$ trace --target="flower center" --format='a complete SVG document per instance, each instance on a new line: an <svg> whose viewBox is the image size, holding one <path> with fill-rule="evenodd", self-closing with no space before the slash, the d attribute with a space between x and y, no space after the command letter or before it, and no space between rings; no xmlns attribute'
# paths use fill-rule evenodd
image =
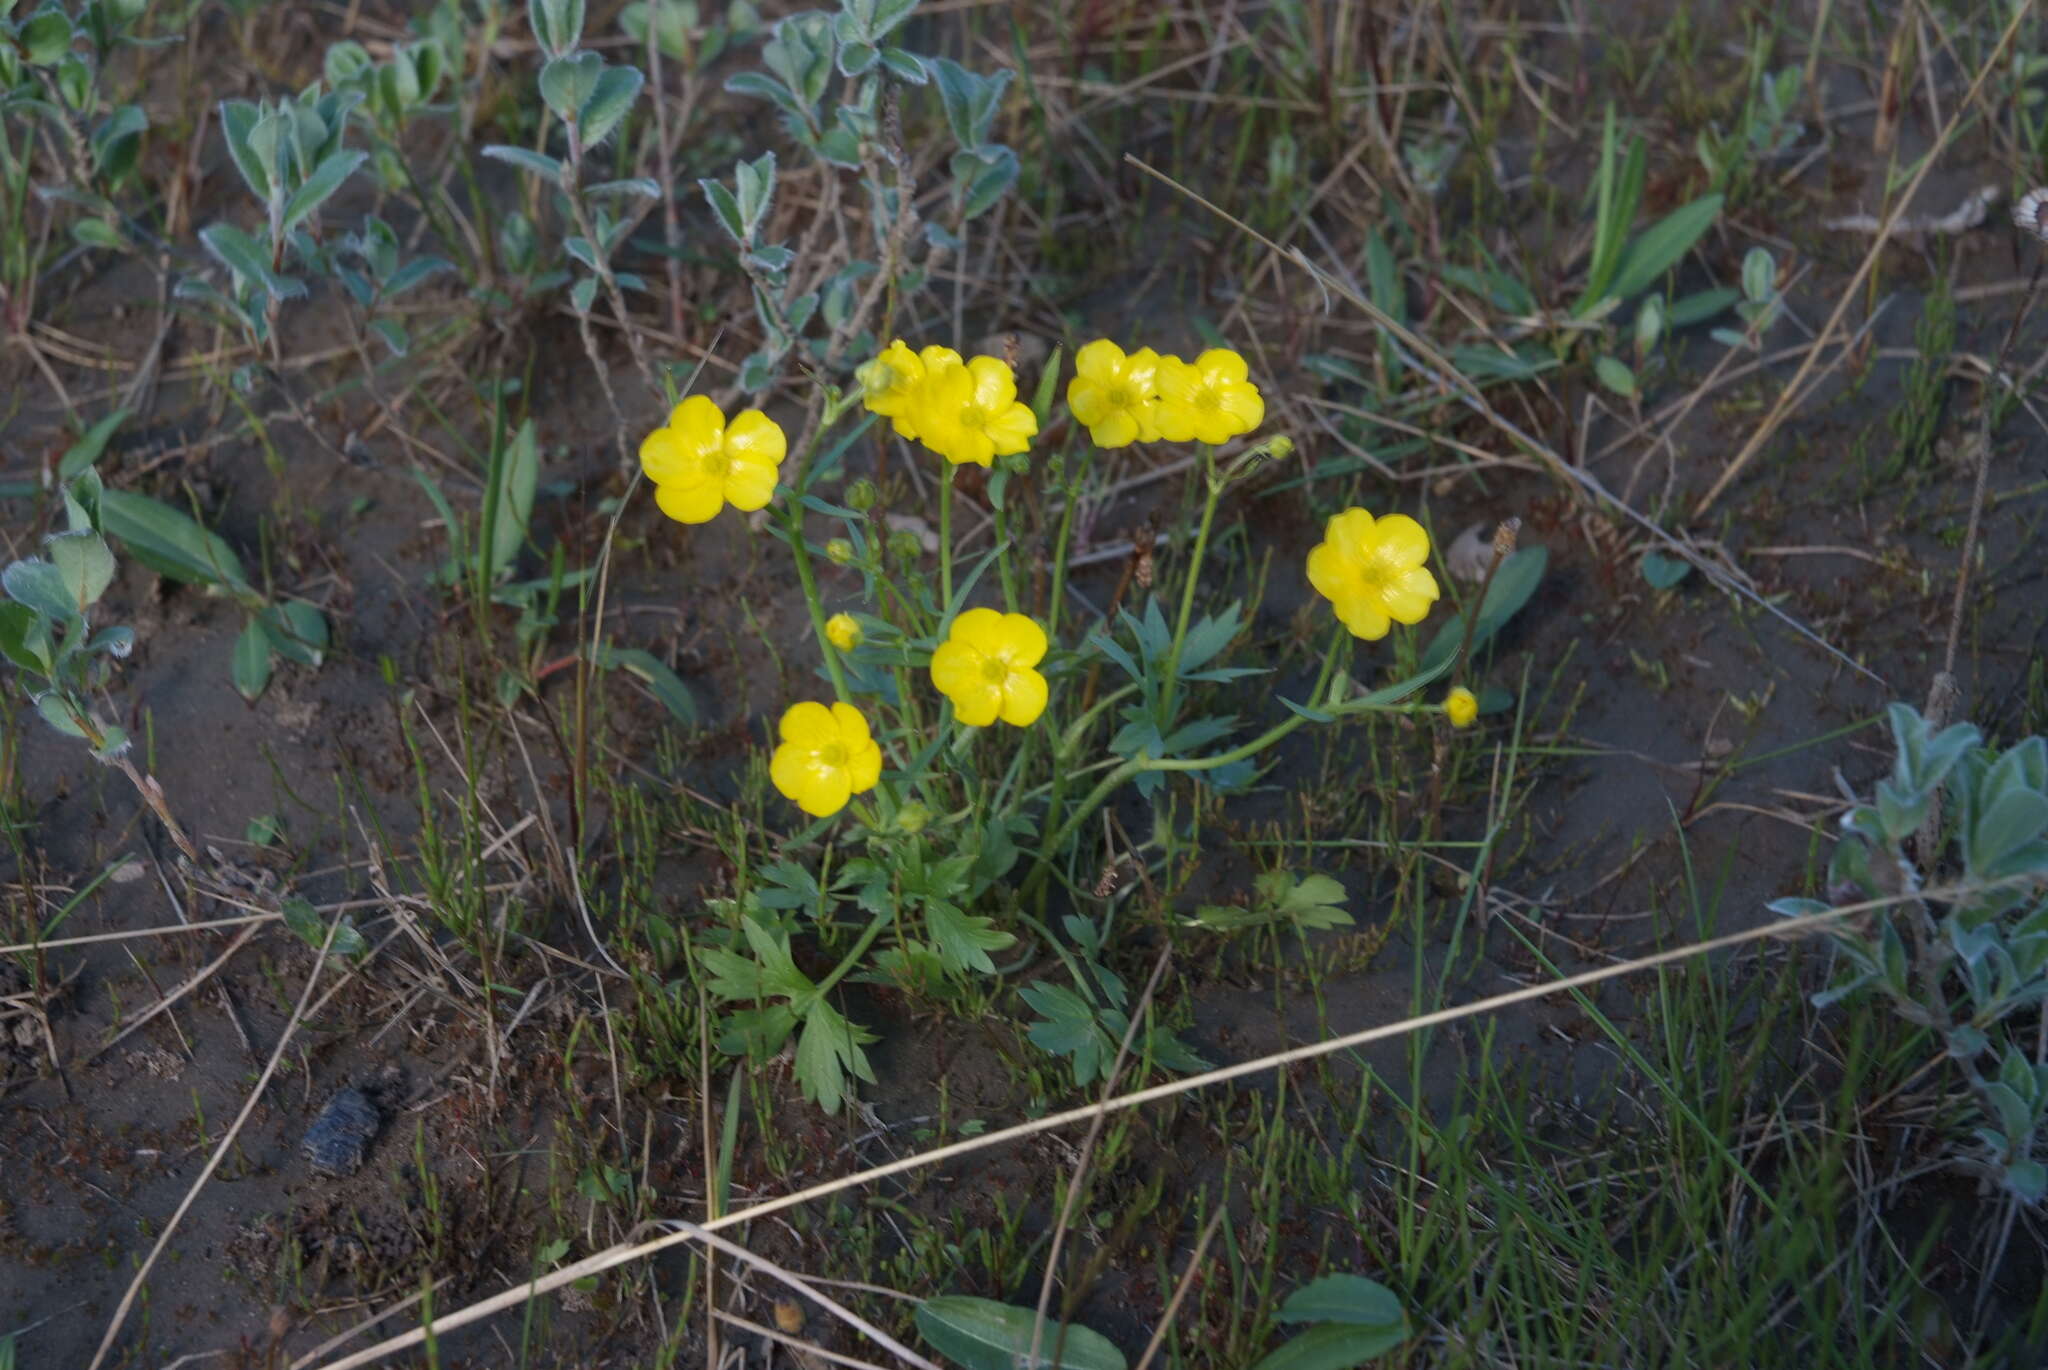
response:
<svg viewBox="0 0 2048 1370"><path fill-rule="evenodd" d="M837 768L845 766L848 760L848 752L844 743L834 742L821 749L817 754L819 761L829 767Z"/></svg>
<svg viewBox="0 0 2048 1370"><path fill-rule="evenodd" d="M971 431L985 428L989 417L986 410L980 404L969 404L961 407L959 420L962 427Z"/></svg>
<svg viewBox="0 0 2048 1370"><path fill-rule="evenodd" d="M1110 407L1114 409L1128 409L1136 407L1137 400L1134 391L1127 385L1119 383L1109 387L1107 397Z"/></svg>
<svg viewBox="0 0 2048 1370"><path fill-rule="evenodd" d="M1204 385L1197 388L1191 396L1191 402L1194 408L1205 412L1218 410L1221 406L1221 397L1214 386Z"/></svg>
<svg viewBox="0 0 2048 1370"><path fill-rule="evenodd" d="M1007 678L1009 671L1007 663L999 657L986 657L981 665L981 673L984 679L992 683L1000 683Z"/></svg>
<svg viewBox="0 0 2048 1370"><path fill-rule="evenodd" d="M706 476L723 479L731 469L732 460L722 447L707 450L702 456L702 469Z"/></svg>

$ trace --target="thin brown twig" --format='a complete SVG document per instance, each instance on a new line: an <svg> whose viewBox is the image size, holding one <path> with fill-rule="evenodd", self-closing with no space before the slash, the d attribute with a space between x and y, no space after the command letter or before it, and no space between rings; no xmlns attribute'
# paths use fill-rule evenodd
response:
<svg viewBox="0 0 2048 1370"><path fill-rule="evenodd" d="M1702 518L1726 489L1751 462L1785 419L1803 394L1802 387L1819 360L1822 341L1834 334L1881 258L1894 224L1901 218L1993 72L2000 69L2003 54L2034 7L2024 3L2014 7L2013 14L1972 83L1922 159L1919 168L1883 218L1871 246L1801 364L1748 441L1691 511L1694 519Z"/></svg>
<svg viewBox="0 0 2048 1370"><path fill-rule="evenodd" d="M1346 1034L1143 1089L1105 1102L1090 1103L879 1165L748 1206L695 1230L678 1230L648 1242L612 1247L438 1318L435 1331L445 1334L600 1272L699 1238L699 1233L739 1225L901 1173L933 1166L992 1147L1093 1119L1104 1111L1119 1111L1311 1059L1347 1051L1672 964L1763 941L1795 940L1852 917L1918 898L1955 898L1964 891L1942 888L1860 902L1794 918L1789 918L1565 977ZM422 1343L426 1332L414 1328L326 1366L321 1370L353 1370Z"/></svg>
<svg viewBox="0 0 2048 1370"><path fill-rule="evenodd" d="M267 1065L236 1116L175 1212L171 1215L127 1289L108 1326L88 1369L97 1370L105 1361L149 1275L183 1218L236 1140L282 1060L286 1047L305 1014L341 921L339 917L331 922L291 1017L284 1026Z"/></svg>

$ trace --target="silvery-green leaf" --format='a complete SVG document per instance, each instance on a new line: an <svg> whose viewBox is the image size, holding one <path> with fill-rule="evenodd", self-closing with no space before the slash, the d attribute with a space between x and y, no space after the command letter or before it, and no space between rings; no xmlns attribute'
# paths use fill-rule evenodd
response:
<svg viewBox="0 0 2048 1370"><path fill-rule="evenodd" d="M614 66L604 69L580 109L579 129L585 148L593 147L605 141L631 109L644 83L644 77L636 67Z"/></svg>
<svg viewBox="0 0 2048 1370"><path fill-rule="evenodd" d="M562 179L563 165L558 159L520 147L509 145L486 145L481 150L482 155L511 164L559 183Z"/></svg>

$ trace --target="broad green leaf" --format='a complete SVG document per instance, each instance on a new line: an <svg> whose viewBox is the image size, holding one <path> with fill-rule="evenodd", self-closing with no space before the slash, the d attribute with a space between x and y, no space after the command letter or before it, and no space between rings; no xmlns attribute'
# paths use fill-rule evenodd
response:
<svg viewBox="0 0 2048 1370"><path fill-rule="evenodd" d="M122 407L101 418L75 443L63 454L58 467L58 480L68 482L99 459L116 430L130 416L131 410Z"/></svg>
<svg viewBox="0 0 2048 1370"><path fill-rule="evenodd" d="M1398 1297L1390 1289L1374 1280L1354 1274L1337 1274L1316 1279L1292 1293L1274 1316L1280 1322L1325 1322L1374 1327L1401 1327L1405 1325L1405 1314Z"/></svg>
<svg viewBox="0 0 2048 1370"><path fill-rule="evenodd" d="M1016 943L1015 935L997 929L992 918L968 914L946 899L931 899L922 904L927 926L936 950L947 967L956 972L971 970L993 975L995 967L988 953L1005 949Z"/></svg>
<svg viewBox="0 0 2048 1370"><path fill-rule="evenodd" d="M1638 391L1633 370L1615 356L1603 355L1595 359L1594 365L1595 373L1601 384L1611 392L1624 398L1633 398Z"/></svg>
<svg viewBox="0 0 2048 1370"><path fill-rule="evenodd" d="M487 492L486 520L491 524L491 543L486 571L492 582L511 567L526 539L537 486L539 463L536 429L531 418L524 422L500 455L495 488Z"/></svg>
<svg viewBox="0 0 2048 1370"><path fill-rule="evenodd" d="M303 282L281 275L273 269L261 245L233 224L215 223L200 231L201 243L219 260L239 276L258 284L273 298L279 300L301 297L307 293Z"/></svg>
<svg viewBox="0 0 2048 1370"><path fill-rule="evenodd" d="M1658 590L1669 590L1684 580L1693 571L1692 563L1682 558L1670 556L1655 550L1645 551L1641 564L1641 571L1646 582Z"/></svg>
<svg viewBox="0 0 2048 1370"><path fill-rule="evenodd" d="M161 574L181 582L222 586L239 593L252 594L242 563L227 543L182 512L152 498L128 491L106 490L99 497L100 526L104 532L120 540L132 556Z"/></svg>
<svg viewBox="0 0 2048 1370"><path fill-rule="evenodd" d="M36 612L60 622L70 622L81 612L74 592L57 566L51 562L40 559L26 559L10 563L0 574L0 586L10 598Z"/></svg>
<svg viewBox="0 0 2048 1370"><path fill-rule="evenodd" d="M46 540L45 549L58 572L77 612L82 613L99 599L113 579L116 568L114 559L103 538L96 532L82 531L54 535Z"/></svg>
<svg viewBox="0 0 2048 1370"><path fill-rule="evenodd" d="M1547 569L1547 549L1538 545L1519 549L1497 568L1482 604L1471 635L1471 649L1475 652L1528 603ZM1465 620L1471 609L1442 625L1421 658L1420 669L1426 672L1451 661L1465 638Z"/></svg>
<svg viewBox="0 0 2048 1370"><path fill-rule="evenodd" d="M691 694L679 677L661 661L642 649L620 648L605 644L599 647L598 664L603 669L622 669L641 680L679 723L693 728L698 725L700 717Z"/></svg>
<svg viewBox="0 0 2048 1370"><path fill-rule="evenodd" d="M353 961L361 958L368 952L368 943L362 934L345 915L339 916L339 923L334 932L332 942L328 942L328 925L319 912L312 904L300 896L290 895L281 900L281 910L286 927L316 952L323 946L328 946L330 956L339 956Z"/></svg>
<svg viewBox="0 0 2048 1370"><path fill-rule="evenodd" d="M34 13L21 28L19 40L30 63L40 66L50 65L66 54L73 40L74 32L71 20L61 9L49 8Z"/></svg>
<svg viewBox="0 0 2048 1370"><path fill-rule="evenodd" d="M292 195L285 207L282 226L285 233L290 233L338 190L341 185L366 159L368 154L360 150L342 150L331 154L322 161Z"/></svg>
<svg viewBox="0 0 2048 1370"><path fill-rule="evenodd" d="M846 1084L846 1075L872 1083L876 1078L862 1046L878 1039L853 1023L820 999L809 1006L795 1054L794 1070L803 1093L827 1113L835 1113L851 1093Z"/></svg>
<svg viewBox="0 0 2048 1370"><path fill-rule="evenodd" d="M236 690L246 700L253 702L266 690L272 674L272 646L270 638L258 618L250 617L232 648L231 675Z"/></svg>
<svg viewBox="0 0 2048 1370"><path fill-rule="evenodd" d="M38 675L47 675L51 667L53 652L46 620L27 604L11 601L0 604L0 652L23 670Z"/></svg>
<svg viewBox="0 0 2048 1370"><path fill-rule="evenodd" d="M964 1295L945 1295L920 1303L914 1319L929 1345L966 1370L1054 1370L1053 1349L1057 1343L1062 1349L1057 1365L1065 1370L1126 1370L1125 1356L1111 1341L1083 1325L1069 1324L1063 1329L1052 1321L1043 1330L1037 1359L1030 1354L1036 1320L1035 1310Z"/></svg>
<svg viewBox="0 0 2048 1370"><path fill-rule="evenodd" d="M586 103L598 87L606 63L597 53L586 51L554 58L545 64L539 78L539 89L550 110L564 122L579 123Z"/></svg>
<svg viewBox="0 0 2048 1370"><path fill-rule="evenodd" d="M69 699L61 691L51 690L34 697L34 704L41 717L52 727L64 735L84 739L89 736L79 720L79 713Z"/></svg>
<svg viewBox="0 0 2048 1370"><path fill-rule="evenodd" d="M285 600L264 608L258 616L276 652L293 663L316 668L321 665L330 642L329 626L322 612L315 606L302 600Z"/></svg>
<svg viewBox="0 0 2048 1370"><path fill-rule="evenodd" d="M483 156L508 163L560 183L563 179L564 165L555 158L520 147L508 145L486 145L480 150Z"/></svg>
<svg viewBox="0 0 2048 1370"><path fill-rule="evenodd" d="M1405 1327L1363 1327L1332 1323L1316 1326L1292 1338L1256 1363L1252 1370L1351 1370L1364 1365L1401 1345L1408 1337Z"/></svg>
<svg viewBox="0 0 2048 1370"><path fill-rule="evenodd" d="M1617 268L1613 282L1607 294L1620 299L1627 299L1648 288L1679 262L1712 225L1722 209L1723 197L1714 193L1694 201L1673 211L1630 243Z"/></svg>
<svg viewBox="0 0 2048 1370"><path fill-rule="evenodd" d="M585 148L593 147L605 141L632 108L644 83L643 73L633 66L612 66L604 69L580 108L579 129Z"/></svg>

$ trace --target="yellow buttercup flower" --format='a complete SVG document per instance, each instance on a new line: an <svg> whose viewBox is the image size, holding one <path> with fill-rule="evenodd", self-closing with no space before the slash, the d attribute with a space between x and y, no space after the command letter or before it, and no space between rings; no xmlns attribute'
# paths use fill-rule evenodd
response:
<svg viewBox="0 0 2048 1370"><path fill-rule="evenodd" d="M978 356L962 364L955 355L936 356L947 349L927 348L924 354L925 376L912 417L920 441L954 465L971 463L989 468L995 456L1026 451L1037 430L1037 420L1029 406L1017 400L1014 374L1006 363L994 357Z"/></svg>
<svg viewBox="0 0 2048 1370"><path fill-rule="evenodd" d="M1196 441L1213 445L1253 430L1264 420L1264 401L1257 387L1249 381L1247 364L1240 354L1227 349L1211 349L1201 353L1192 364L1173 356L1160 358L1157 369L1158 404L1157 421L1160 437L1172 442Z"/></svg>
<svg viewBox="0 0 2048 1370"><path fill-rule="evenodd" d="M1025 615L975 607L956 617L948 637L934 652L929 670L935 687L953 703L958 720L972 726L990 726L997 718L1016 726L1028 726L1044 712L1048 696L1047 681L1035 668L1049 649L1047 635L1037 623Z"/></svg>
<svg viewBox="0 0 2048 1370"><path fill-rule="evenodd" d="M781 742L771 757L771 779L777 790L808 814L821 818L842 810L852 795L872 790L879 781L882 757L863 716L850 705L838 702L829 705L807 701L792 705L781 718L779 730Z"/></svg>
<svg viewBox="0 0 2048 1370"><path fill-rule="evenodd" d="M1403 514L1387 515L1377 520L1365 509L1353 507L1333 516L1326 525L1325 540L1309 552L1306 572L1315 589L1331 601L1340 620L1358 638L1373 640L1386 636L1392 621L1410 625L1421 621L1441 592L1426 565L1430 550L1427 534L1415 520Z"/></svg>
<svg viewBox="0 0 2048 1370"><path fill-rule="evenodd" d="M864 635L859 623L852 615L842 612L829 617L825 625L825 636L834 647L843 652L850 652L861 644Z"/></svg>
<svg viewBox="0 0 2048 1370"><path fill-rule="evenodd" d="M863 401L866 408L876 414L891 419L896 432L907 440L917 438L912 414L925 378L924 360L900 340L895 340L874 359L859 369L858 378L863 387Z"/></svg>
<svg viewBox="0 0 2048 1370"><path fill-rule="evenodd" d="M1469 726L1477 717L1479 706L1478 699L1470 689L1461 686L1451 689L1446 696L1442 707L1452 728L1463 728Z"/></svg>
<svg viewBox="0 0 2048 1370"><path fill-rule="evenodd" d="M643 470L656 487L657 503L666 515L687 525L709 522L727 502L742 511L764 508L773 496L780 465L788 448L781 428L758 409L743 410L728 424L721 409L707 397L693 394L675 407L666 424L645 438L639 451Z"/></svg>
<svg viewBox="0 0 2048 1370"><path fill-rule="evenodd" d="M1138 441L1155 441L1160 437L1157 420L1158 399L1156 378L1161 359L1148 347L1127 356L1117 344L1104 338L1081 347L1075 355L1075 375L1067 390L1068 407L1077 421L1089 428L1092 441L1099 448L1117 448Z"/></svg>

